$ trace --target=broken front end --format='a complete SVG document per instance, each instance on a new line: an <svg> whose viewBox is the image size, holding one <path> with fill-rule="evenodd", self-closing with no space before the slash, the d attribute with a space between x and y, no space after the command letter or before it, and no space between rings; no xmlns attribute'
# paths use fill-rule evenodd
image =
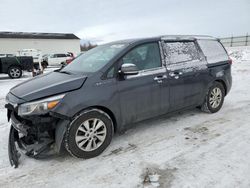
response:
<svg viewBox="0 0 250 188"><path fill-rule="evenodd" d="M8 121L11 121L11 126L9 136L8 151L9 155L9 159L12 166L18 167L18 161L22 153L30 157L37 158L43 158L50 155L60 152L63 140L65 129L69 122L67 118L55 113L53 113L49 110L56 106L65 95L60 95L40 100L33 102L28 102L20 101L20 99L9 93L6 98L7 105L6 103Z"/></svg>

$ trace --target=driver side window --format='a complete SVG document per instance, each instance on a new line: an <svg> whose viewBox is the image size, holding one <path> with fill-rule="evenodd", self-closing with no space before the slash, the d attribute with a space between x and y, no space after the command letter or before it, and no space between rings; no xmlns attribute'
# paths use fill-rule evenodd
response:
<svg viewBox="0 0 250 188"><path fill-rule="evenodd" d="M130 51L122 58L123 64L131 63L136 65L138 69L139 70L143 70L155 68L160 67L162 66L159 48L159 46L157 42L152 42L154 43L149 43L141 45L137 47L136 47Z"/></svg>

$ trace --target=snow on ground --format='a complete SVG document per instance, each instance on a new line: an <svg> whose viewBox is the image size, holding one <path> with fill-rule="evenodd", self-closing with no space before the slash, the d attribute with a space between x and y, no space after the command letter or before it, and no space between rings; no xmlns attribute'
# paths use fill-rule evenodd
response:
<svg viewBox="0 0 250 188"><path fill-rule="evenodd" d="M5 76L1 76L0 81L0 142L2 146L0 149L0 187L87 187L107 187L112 188L122 187L126 188L135 187L222 187L250 187L250 151L249 147L250 143L250 86L250 59L242 61L243 55L249 53L248 49L230 48L229 50L235 61L232 67L233 79L233 86L231 91L226 98L223 108L217 114L208 114L201 112L197 109L187 111L167 117L158 118L140 123L134 128L119 136L115 136L110 146L104 153L95 158L87 160L76 159L66 154L61 156L57 156L42 160L37 160L26 157L22 157L19 169L12 169L9 164L7 150L7 145L9 126L6 119L6 111L3 106L5 102L4 98L10 88L28 78L28 76L17 80L10 80Z"/></svg>

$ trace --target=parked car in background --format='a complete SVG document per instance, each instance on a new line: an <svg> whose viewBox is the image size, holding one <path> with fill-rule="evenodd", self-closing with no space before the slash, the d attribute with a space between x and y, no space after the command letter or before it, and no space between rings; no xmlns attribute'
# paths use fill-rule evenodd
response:
<svg viewBox="0 0 250 188"><path fill-rule="evenodd" d="M86 52L81 52L76 55L78 56L74 56L71 58L66 60L66 65L71 63L72 61L80 56L84 53Z"/></svg>
<svg viewBox="0 0 250 188"><path fill-rule="evenodd" d="M63 145L71 155L81 158L90 158L99 155L107 148L111 141L114 133L124 131L136 122L173 112L177 112L186 109L198 107L203 111L210 113L214 113L220 110L224 102L224 98L229 92L232 84L231 69L231 62L222 44L216 38L205 36L164 36L152 38L124 40L101 45L88 51L63 68L50 73L46 75L29 80L12 88L6 97L8 113L8 119L12 121L9 140L9 154L11 165L18 167L17 146L22 146L28 156L36 157L47 152L52 148L59 153Z"/></svg>
<svg viewBox="0 0 250 188"><path fill-rule="evenodd" d="M60 66L66 64L66 61L69 60L73 59L74 57L72 53L58 53L54 54L49 54L43 57L42 61L42 65L43 64L47 66Z"/></svg>
<svg viewBox="0 0 250 188"><path fill-rule="evenodd" d="M14 56L15 57L6 57L0 58L0 73L8 74L10 78L16 79L14 78L20 78L22 75L22 71L25 70L29 71L33 69L33 57L29 56L22 57L18 57Z"/></svg>
<svg viewBox="0 0 250 188"><path fill-rule="evenodd" d="M66 59L66 65L70 63L76 58L74 54L71 52L69 52L67 53L71 56L70 57Z"/></svg>

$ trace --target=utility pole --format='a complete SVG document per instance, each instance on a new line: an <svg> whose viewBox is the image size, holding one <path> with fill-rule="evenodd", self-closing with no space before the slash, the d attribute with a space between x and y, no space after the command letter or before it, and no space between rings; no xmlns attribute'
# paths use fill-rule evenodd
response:
<svg viewBox="0 0 250 188"><path fill-rule="evenodd" d="M247 32L246 37L245 45L248 46L248 34Z"/></svg>
<svg viewBox="0 0 250 188"><path fill-rule="evenodd" d="M231 43L230 45L232 48L233 44L233 34L231 37Z"/></svg>

